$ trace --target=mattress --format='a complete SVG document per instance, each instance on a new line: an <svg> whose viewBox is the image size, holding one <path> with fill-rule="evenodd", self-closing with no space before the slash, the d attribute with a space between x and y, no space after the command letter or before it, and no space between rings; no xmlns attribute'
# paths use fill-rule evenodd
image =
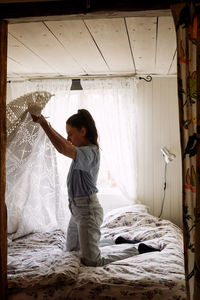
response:
<svg viewBox="0 0 200 300"><path fill-rule="evenodd" d="M131 257L113 262L102 267L87 267L80 263L79 252L66 252L65 247L66 241L64 232L60 230L56 230L45 233L33 233L18 239L12 240L12 235L8 239L8 277L9 299L110 299L161 299L186 299L183 248L183 239L182 230L170 221L152 216L148 211L146 206L138 204L113 210L105 216L101 229L103 239L114 241L119 235L129 240L137 240L161 250L158 252L152 252L135 255ZM117 245L115 244L101 247L102 256L105 257L111 253L119 252L131 246L138 247L138 243L134 245L126 244Z"/></svg>

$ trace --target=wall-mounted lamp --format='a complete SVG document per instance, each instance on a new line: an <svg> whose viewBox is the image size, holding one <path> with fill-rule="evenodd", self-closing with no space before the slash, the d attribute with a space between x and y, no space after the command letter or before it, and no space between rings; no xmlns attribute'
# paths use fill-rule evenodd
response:
<svg viewBox="0 0 200 300"><path fill-rule="evenodd" d="M175 159L176 155L172 153L165 147L164 147L160 149L162 150L161 151L163 155L165 161L165 165L164 182L164 190L162 204L161 210L159 215L159 219L162 214L164 205L166 189L167 184L166 186L167 172L167 167L168 163L169 163Z"/></svg>
<svg viewBox="0 0 200 300"><path fill-rule="evenodd" d="M176 155L172 153L165 147L161 148L161 151L164 157L165 161L167 164L175 159Z"/></svg>
<svg viewBox="0 0 200 300"><path fill-rule="evenodd" d="M83 90L82 86L81 85L80 79L72 79L72 84L70 90Z"/></svg>

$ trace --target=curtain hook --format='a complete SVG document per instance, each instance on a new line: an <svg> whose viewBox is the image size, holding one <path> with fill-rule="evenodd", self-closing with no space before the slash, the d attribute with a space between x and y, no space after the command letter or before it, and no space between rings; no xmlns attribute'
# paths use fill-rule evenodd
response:
<svg viewBox="0 0 200 300"><path fill-rule="evenodd" d="M143 80L142 79L146 81L147 82L153 81L152 80L152 76L148 75L147 74L146 78L142 77L139 77L139 80Z"/></svg>

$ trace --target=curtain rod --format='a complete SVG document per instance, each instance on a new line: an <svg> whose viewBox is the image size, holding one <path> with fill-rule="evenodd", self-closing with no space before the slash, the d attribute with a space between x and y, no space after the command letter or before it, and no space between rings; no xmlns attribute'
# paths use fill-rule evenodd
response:
<svg viewBox="0 0 200 300"><path fill-rule="evenodd" d="M27 81L31 81L48 80L55 80L78 79L85 79L83 78L90 79L94 79L117 78L133 78L135 77L139 79L139 80L143 80L142 79L148 82L149 82L152 80L152 76L150 75L143 75L144 77L138 75L132 74L127 74L123 75L87 75L71 77L41 77L43 78L39 77L31 78L19 80L8 80L7 82L9 83L14 82Z"/></svg>
<svg viewBox="0 0 200 300"><path fill-rule="evenodd" d="M134 74L126 74L122 75L90 75L70 76L50 77L42 77L26 78L25 80L29 81L46 80L56 80L77 79L82 79L87 78L85 79L92 78L90 79L109 78L114 78L131 77L136 77L136 75ZM20 81L19 79L18 81Z"/></svg>

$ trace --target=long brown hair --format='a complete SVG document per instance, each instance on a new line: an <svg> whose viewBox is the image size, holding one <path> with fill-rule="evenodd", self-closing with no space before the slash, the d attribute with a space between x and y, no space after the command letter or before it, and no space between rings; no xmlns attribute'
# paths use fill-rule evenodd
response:
<svg viewBox="0 0 200 300"><path fill-rule="evenodd" d="M99 148L98 139L98 134L94 120L90 113L85 109L79 109L78 112L70 117L69 118L66 122L66 124L67 124L78 129L79 130L84 127L86 129L86 133L85 137L89 140L89 142L95 145Z"/></svg>

